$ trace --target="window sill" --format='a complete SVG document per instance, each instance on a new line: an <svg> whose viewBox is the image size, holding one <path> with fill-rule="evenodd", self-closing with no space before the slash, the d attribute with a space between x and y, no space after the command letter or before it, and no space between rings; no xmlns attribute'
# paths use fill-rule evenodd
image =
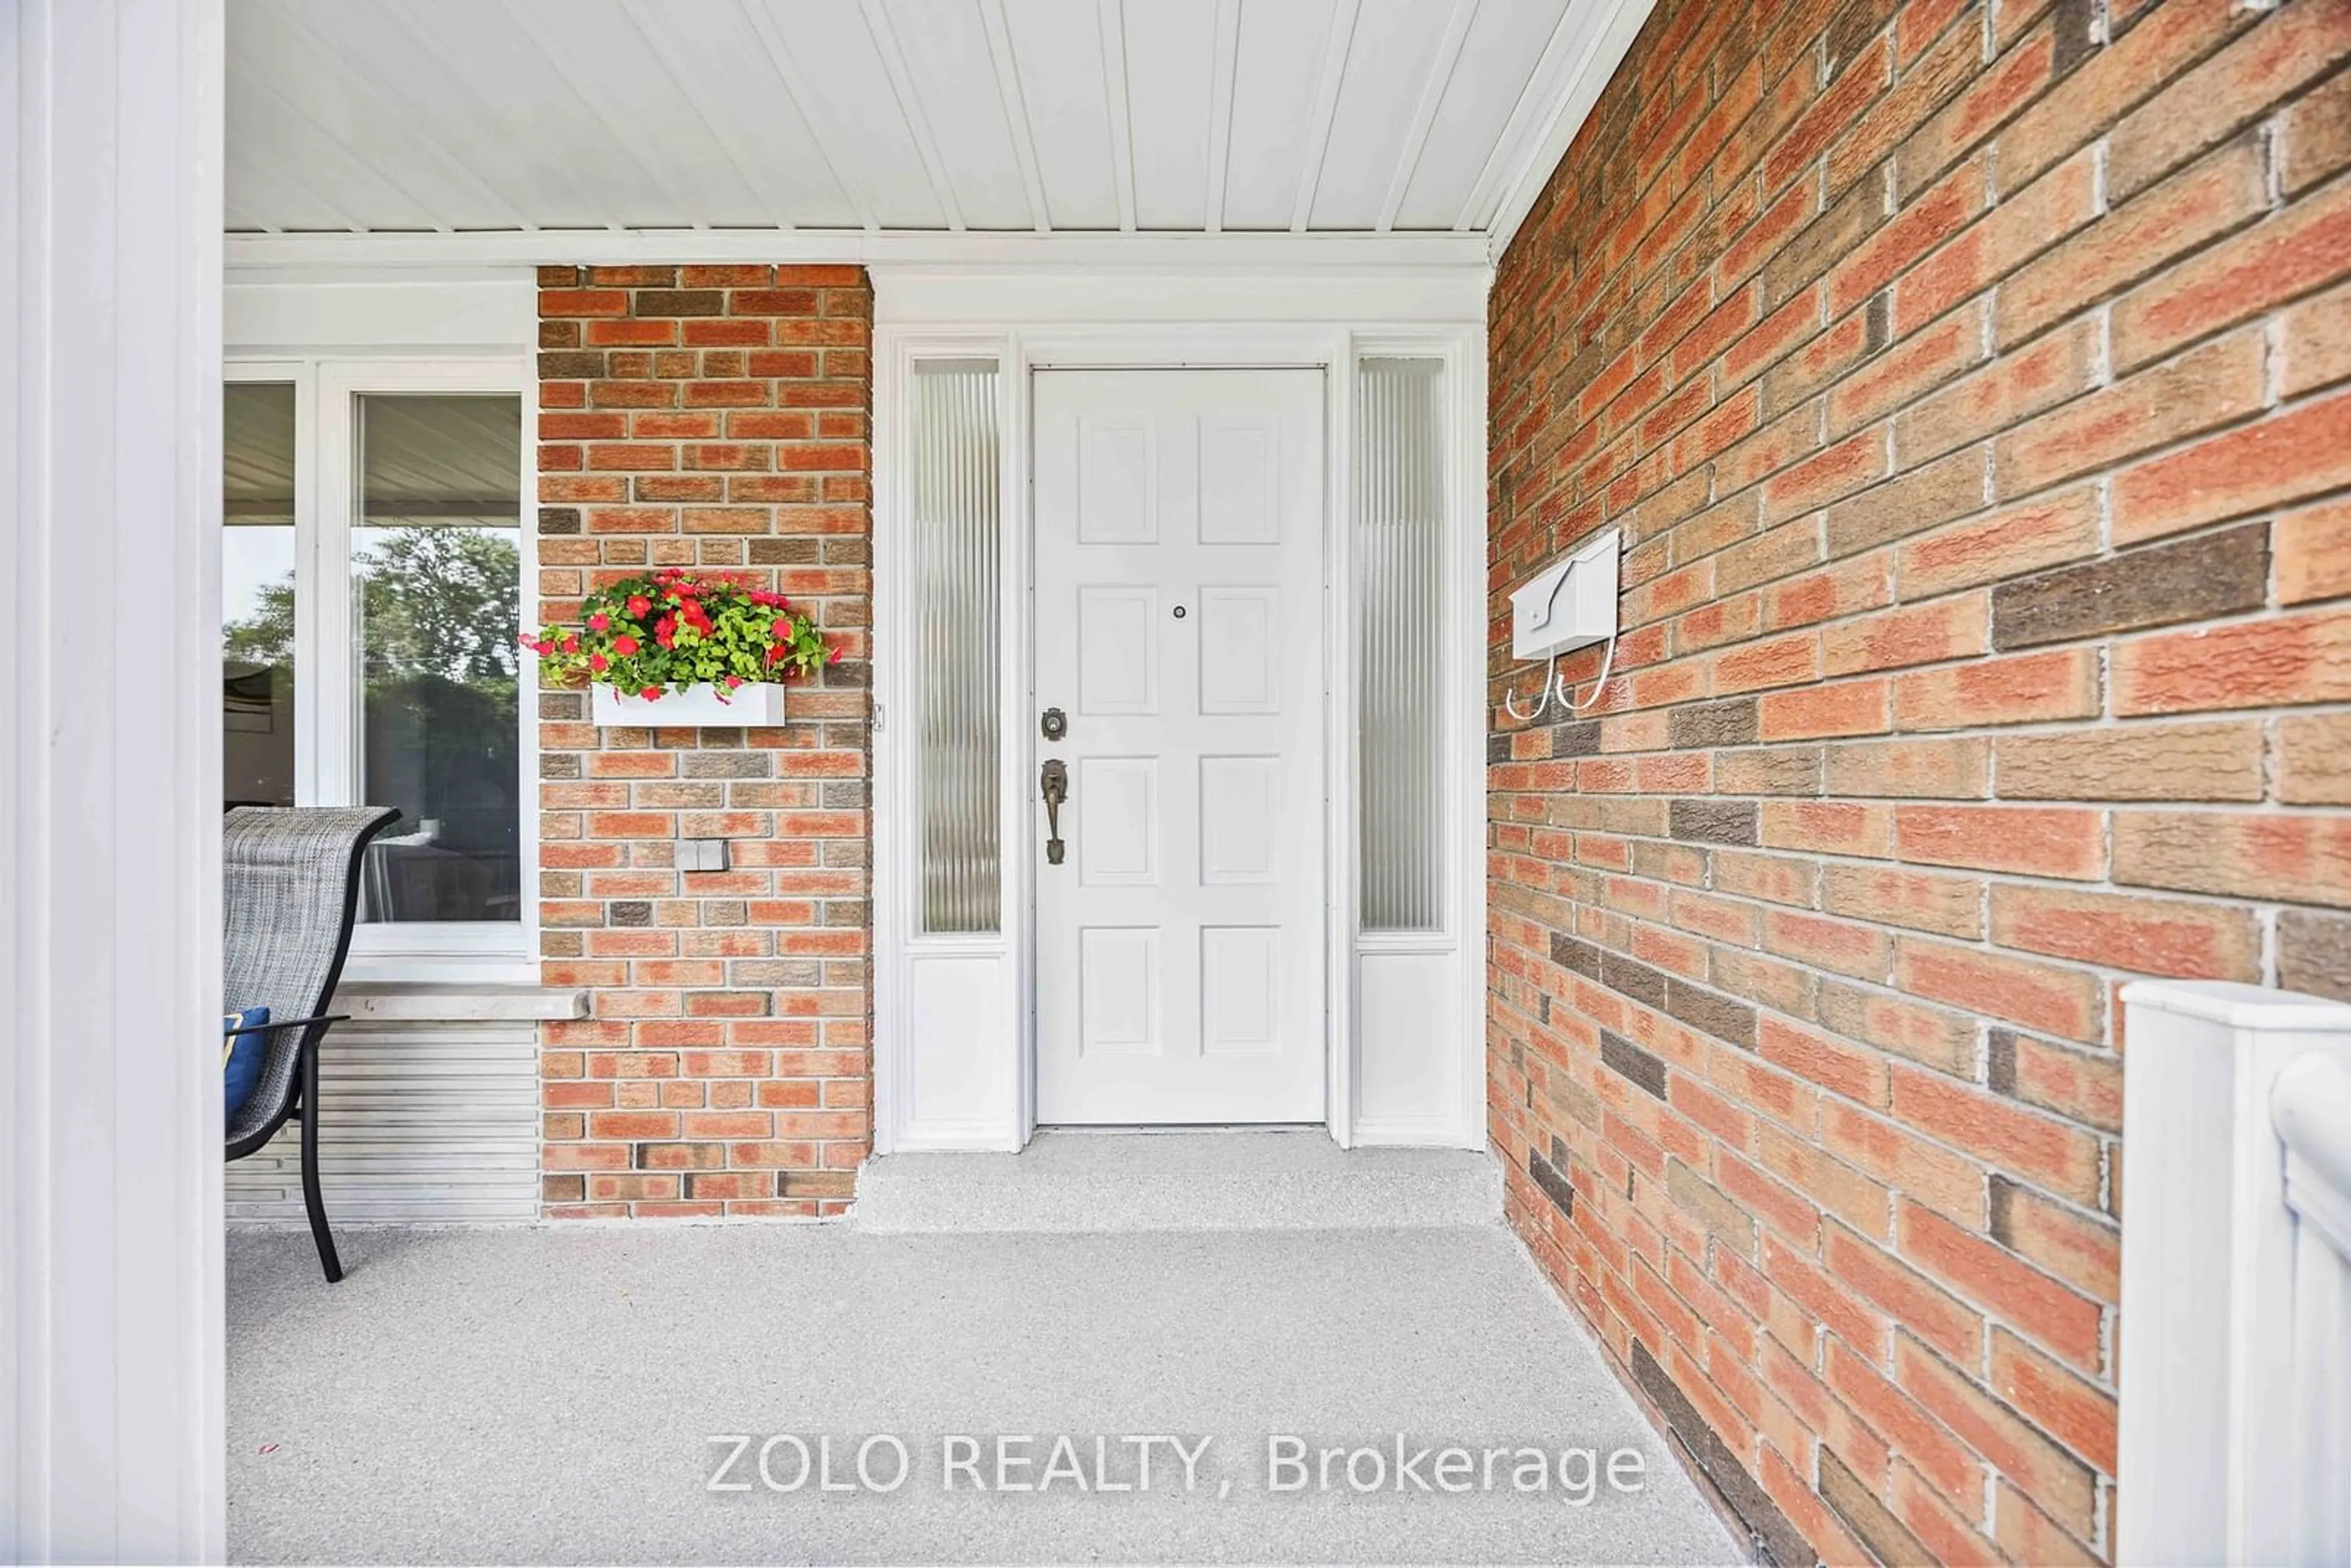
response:
<svg viewBox="0 0 2351 1568"><path fill-rule="evenodd" d="M549 988L534 984L477 980L435 981L349 978L337 988L332 1010L350 1014L353 1022L545 1021L587 1018L590 1001L586 990Z"/></svg>
<svg viewBox="0 0 2351 1568"><path fill-rule="evenodd" d="M517 948L486 952L442 951L437 953L373 949L355 943L349 955L343 975L345 983L397 986L429 984L465 987L537 986L539 978L539 965Z"/></svg>

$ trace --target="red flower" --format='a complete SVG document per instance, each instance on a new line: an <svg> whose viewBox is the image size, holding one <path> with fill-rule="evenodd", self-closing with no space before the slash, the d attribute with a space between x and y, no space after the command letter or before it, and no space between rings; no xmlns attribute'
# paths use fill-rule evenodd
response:
<svg viewBox="0 0 2351 1568"><path fill-rule="evenodd" d="M773 622L771 628L772 634L779 640L788 641L794 636L794 625L789 617L778 617Z"/></svg>
<svg viewBox="0 0 2351 1568"><path fill-rule="evenodd" d="M615 638L612 645L614 653L623 657L635 654L639 651L641 644L635 637L625 634Z"/></svg>
<svg viewBox="0 0 2351 1568"><path fill-rule="evenodd" d="M676 622L674 617L664 615L655 624L653 631L655 641L664 647L670 647L674 641Z"/></svg>
<svg viewBox="0 0 2351 1568"><path fill-rule="evenodd" d="M779 662L787 651L779 645L770 647L766 651L765 663L771 666Z"/></svg>
<svg viewBox="0 0 2351 1568"><path fill-rule="evenodd" d="M609 667L610 661L601 653L591 653L589 659L589 665L592 672L601 673Z"/></svg>
<svg viewBox="0 0 2351 1568"><path fill-rule="evenodd" d="M576 654L580 649L579 638L575 635L567 635L564 639L562 644L562 651L568 654Z"/></svg>
<svg viewBox="0 0 2351 1568"><path fill-rule="evenodd" d="M648 597L640 594L631 596L626 604L631 615L641 619L651 611L652 601Z"/></svg>
<svg viewBox="0 0 2351 1568"><path fill-rule="evenodd" d="M841 657L841 651L840 647L836 646L830 651L826 661L828 664L838 663Z"/></svg>
<svg viewBox="0 0 2351 1568"><path fill-rule="evenodd" d="M608 614L600 612L588 618L587 624L590 630L600 632L607 630L610 624L610 618Z"/></svg>
<svg viewBox="0 0 2351 1568"><path fill-rule="evenodd" d="M730 689L738 687L744 684L742 677L729 674L726 678L725 683Z"/></svg>
<svg viewBox="0 0 2351 1568"><path fill-rule="evenodd" d="M664 694L664 688L657 685L648 685L643 689L641 695L647 700L653 700L660 698Z"/></svg>

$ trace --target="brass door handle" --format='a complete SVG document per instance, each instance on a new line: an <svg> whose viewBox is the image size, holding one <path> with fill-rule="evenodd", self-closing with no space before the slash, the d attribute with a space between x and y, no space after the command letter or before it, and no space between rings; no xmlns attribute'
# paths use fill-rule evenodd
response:
<svg viewBox="0 0 2351 1568"><path fill-rule="evenodd" d="M1040 788L1048 816L1049 835L1046 845L1049 864L1058 865L1063 863L1065 847L1059 830L1059 809L1069 795L1068 769L1061 758L1050 758L1045 761L1040 771Z"/></svg>

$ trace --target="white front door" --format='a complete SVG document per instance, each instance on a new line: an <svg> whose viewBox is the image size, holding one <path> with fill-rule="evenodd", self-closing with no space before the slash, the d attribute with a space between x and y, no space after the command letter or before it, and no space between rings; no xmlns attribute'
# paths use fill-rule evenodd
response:
<svg viewBox="0 0 2351 1568"><path fill-rule="evenodd" d="M1037 756L1066 768L1062 862L1050 862L1045 808L1032 776L1030 850L1037 881L1038 1119L1044 1124L1319 1122L1325 1110L1322 379L1318 371L1047 371L1035 374L1035 695L1040 718L1059 708L1067 728L1058 740L1036 732Z"/></svg>

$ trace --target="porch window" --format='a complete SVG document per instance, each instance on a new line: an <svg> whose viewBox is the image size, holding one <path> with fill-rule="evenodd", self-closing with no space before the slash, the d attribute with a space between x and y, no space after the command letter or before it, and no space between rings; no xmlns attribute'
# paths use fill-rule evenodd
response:
<svg viewBox="0 0 2351 1568"><path fill-rule="evenodd" d="M1360 928L1366 933L1432 931L1443 925L1443 662L1438 653L1448 635L1444 614L1442 361L1431 359L1364 359L1359 367L1355 512L1358 632Z"/></svg>
<svg viewBox="0 0 2351 1568"><path fill-rule="evenodd" d="M524 422L519 368L318 361L233 366L225 396L224 700L225 797L230 803L392 805L402 818L367 852L355 952L521 956L525 915L526 736L519 703Z"/></svg>
<svg viewBox="0 0 2351 1568"><path fill-rule="evenodd" d="M519 917L519 423L517 400L505 396L362 392L355 400L356 482L350 547L354 767L360 801L399 807L403 820L371 849L366 891L371 918L382 921L511 921Z"/></svg>
<svg viewBox="0 0 2351 1568"><path fill-rule="evenodd" d="M998 716L998 560L1000 549L997 365L993 360L940 360L916 364L913 397L913 546L919 649L916 698L922 806L921 929L931 934L993 934L999 929Z"/></svg>
<svg viewBox="0 0 2351 1568"><path fill-rule="evenodd" d="M226 804L293 805L298 800L294 698L296 549L295 473L296 389L288 383L229 384L224 395L225 495L222 569L224 779Z"/></svg>

